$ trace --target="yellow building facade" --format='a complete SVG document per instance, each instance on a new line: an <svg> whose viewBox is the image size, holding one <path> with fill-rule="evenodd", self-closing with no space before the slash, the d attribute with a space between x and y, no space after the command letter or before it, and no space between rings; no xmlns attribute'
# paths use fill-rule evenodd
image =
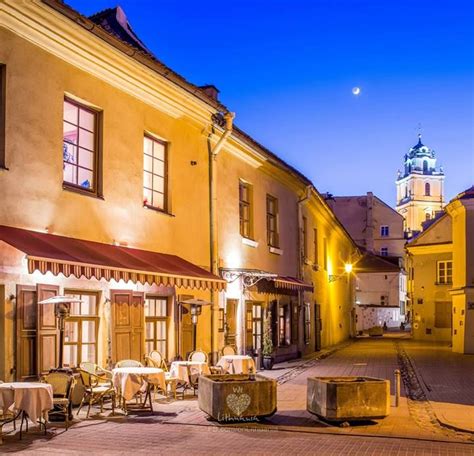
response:
<svg viewBox="0 0 474 456"><path fill-rule="evenodd" d="M241 353L260 349L263 317L272 305L274 338L283 360L346 339L350 333L351 281L344 276L330 283L329 275L338 275L343 261L355 254L355 245L307 179L236 128L216 121L229 111L212 96L188 82L141 49L132 35L128 44L60 2L54 0L23 2L6 0L0 12L0 110L5 121L0 137L0 339L5 346L0 355L0 378L4 380L32 378L57 364L58 340L54 309L37 304L40 300L60 293L79 297L84 303L73 307L66 326L65 363L73 367L85 360L108 366L123 358L142 359L145 352L158 348L168 360L184 356L197 347L214 357L225 342L237 345ZM315 268L301 252L303 239L309 247L312 230L318 229L319 255L326 257L326 268ZM192 325L190 305L181 302L197 297L211 304L200 307L197 325ZM243 287L244 273L254 269L268 273L260 282ZM240 293L236 292L232 274L239 273ZM251 199L251 211L244 212L244 198ZM314 332L318 326L321 336L318 344ZM120 9L110 13L124 18Z"/></svg>
<svg viewBox="0 0 474 456"><path fill-rule="evenodd" d="M472 187L461 193L448 204L444 213L406 246L409 272L409 293L412 304L412 332L415 339L452 342L453 352L474 354L474 257L474 191Z"/></svg>

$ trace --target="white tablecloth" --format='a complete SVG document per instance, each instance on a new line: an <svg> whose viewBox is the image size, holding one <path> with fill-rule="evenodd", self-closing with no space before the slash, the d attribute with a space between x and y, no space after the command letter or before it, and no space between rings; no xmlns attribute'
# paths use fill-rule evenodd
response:
<svg viewBox="0 0 474 456"><path fill-rule="evenodd" d="M4 383L0 384L0 409L5 413L10 409L17 412L21 410L26 412L31 421L35 422L47 412L53 408L53 389L51 385L45 383L31 382L13 382L11 383Z"/></svg>
<svg viewBox="0 0 474 456"><path fill-rule="evenodd" d="M210 370L208 365L206 362L194 361L175 361L171 363L170 372L170 377L174 377L189 383L188 372L187 368L189 365L192 373L206 374L210 374Z"/></svg>
<svg viewBox="0 0 474 456"><path fill-rule="evenodd" d="M164 391L166 390L165 375L163 369L151 367L121 367L112 370L113 378L112 378L114 386L121 392L121 396L126 400L130 400L148 383L158 384Z"/></svg>
<svg viewBox="0 0 474 456"><path fill-rule="evenodd" d="M256 372L255 363L252 357L245 355L224 355L218 360L217 366L222 367L224 371L233 374L248 374L251 366L254 373Z"/></svg>

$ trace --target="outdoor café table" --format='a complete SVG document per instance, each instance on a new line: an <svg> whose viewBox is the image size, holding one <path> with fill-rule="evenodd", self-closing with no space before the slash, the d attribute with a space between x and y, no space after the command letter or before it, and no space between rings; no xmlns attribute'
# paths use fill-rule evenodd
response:
<svg viewBox="0 0 474 456"><path fill-rule="evenodd" d="M175 361L171 363L170 372L170 377L178 378L178 379L183 381L189 383L188 370L188 366L193 368L200 374L210 374L210 370L208 365L206 362L198 361Z"/></svg>
<svg viewBox="0 0 474 456"><path fill-rule="evenodd" d="M255 371L255 363L252 357L245 355L224 355L218 360L217 366L221 367L224 371L233 374L248 374L251 367L254 373Z"/></svg>
<svg viewBox="0 0 474 456"><path fill-rule="evenodd" d="M45 420L43 424L46 432L46 426L47 412L53 408L53 390L51 385L45 383L33 382L13 382L9 383L0 383L0 408L5 415L9 409L15 414L11 421L21 416L22 418L20 430L20 437L21 439L23 421L29 418L32 422L36 422L42 416Z"/></svg>
<svg viewBox="0 0 474 456"><path fill-rule="evenodd" d="M147 399L149 399L150 409L152 412L151 393L151 389L153 385L157 385L165 391L166 391L165 375L163 369L152 367L119 367L112 370L113 377L112 378L115 388L120 391L120 395L124 401L129 401L139 392L145 388L146 392L144 400L140 407L145 408Z"/></svg>

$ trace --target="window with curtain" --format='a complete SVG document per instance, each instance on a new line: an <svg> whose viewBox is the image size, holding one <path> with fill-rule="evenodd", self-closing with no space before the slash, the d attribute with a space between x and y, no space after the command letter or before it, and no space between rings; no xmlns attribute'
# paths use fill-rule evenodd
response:
<svg viewBox="0 0 474 456"><path fill-rule="evenodd" d="M65 321L64 344L64 365L68 367L77 367L82 362L98 363L97 344L98 328L99 324L98 307L98 298L99 294L96 292L70 290L65 292L65 295L78 299L83 302L71 303L70 308L70 317Z"/></svg>
<svg viewBox="0 0 474 456"><path fill-rule="evenodd" d="M163 141L157 139L149 135L144 135L144 159L143 204L147 207L163 211L167 211L167 144Z"/></svg>
<svg viewBox="0 0 474 456"><path fill-rule="evenodd" d="M149 353L154 350L159 351L165 359L167 359L168 351L168 297L152 296L146 296L144 309L145 315L145 335L146 353Z"/></svg>
<svg viewBox="0 0 474 456"><path fill-rule="evenodd" d="M63 120L63 183L65 187L98 194L98 181L100 176L98 172L99 160L99 113L88 107L66 97L64 101Z"/></svg>

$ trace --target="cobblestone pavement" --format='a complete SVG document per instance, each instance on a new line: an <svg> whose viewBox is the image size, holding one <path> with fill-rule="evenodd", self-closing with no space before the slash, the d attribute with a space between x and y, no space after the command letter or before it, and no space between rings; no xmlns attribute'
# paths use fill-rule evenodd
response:
<svg viewBox="0 0 474 456"><path fill-rule="evenodd" d="M154 404L155 414L109 417L110 412L92 414L91 419L79 421L66 432L60 427L52 427L47 437L30 431L20 443L16 435L7 435L4 444L0 446L0 453L10 453L44 455L49 454L181 454L258 454L377 455L432 454L439 455L474 454L474 435L448 428L438 421L436 408L431 400L458 402L463 407L472 408L472 365L468 358L453 358L446 347L424 349L424 346L408 340L384 338L380 339L362 339L327 350L320 354L318 359L305 359L281 364L267 374L279 380L278 393L278 411L273 417L258 423L222 425L208 420L198 408L196 398L190 397L186 400L168 401L162 398ZM404 378L400 407L392 407L388 418L345 427L337 427L318 420L306 411L306 384L308 376L327 375L374 376L393 380L394 369L401 369ZM444 363L440 374L439 359Z"/></svg>
<svg viewBox="0 0 474 456"><path fill-rule="evenodd" d="M317 434L283 431L251 430L165 424L161 424L156 417L131 417L125 421L102 421L92 420L49 438L30 432L21 443L5 444L0 450L4 454L16 454L41 456L64 455L117 455L140 454L167 455L205 455L214 454L237 455L372 455L376 456L407 455L474 455L474 447L464 444L389 438L365 437L342 435Z"/></svg>

